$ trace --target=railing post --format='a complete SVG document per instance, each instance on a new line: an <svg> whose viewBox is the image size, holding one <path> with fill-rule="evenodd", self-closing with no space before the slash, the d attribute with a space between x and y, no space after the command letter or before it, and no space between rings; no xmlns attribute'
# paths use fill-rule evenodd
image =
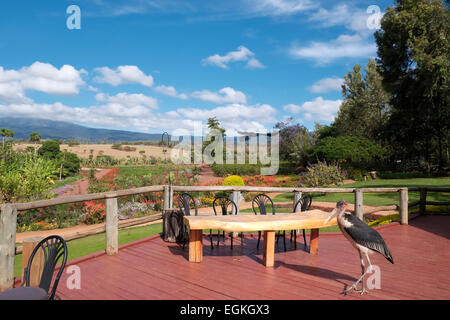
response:
<svg viewBox="0 0 450 320"><path fill-rule="evenodd" d="M232 194L232 199L235 203L237 207L237 213L235 214L239 214L240 208L240 203L241 195L240 191L233 191Z"/></svg>
<svg viewBox="0 0 450 320"><path fill-rule="evenodd" d="M408 225L408 189L406 188L401 188L400 191L399 207L400 219L400 223L403 225Z"/></svg>
<svg viewBox="0 0 450 320"><path fill-rule="evenodd" d="M169 208L173 208L173 192L174 194L172 186L169 186Z"/></svg>
<svg viewBox="0 0 450 320"><path fill-rule="evenodd" d="M294 191L293 208L293 212L300 212L301 210L301 206L298 206L296 211L295 209L296 209L295 207L296 203L300 200L302 196L302 192L296 191Z"/></svg>
<svg viewBox="0 0 450 320"><path fill-rule="evenodd" d="M30 286L37 287L39 286L41 277L43 271L44 263L44 255L42 250L38 250L35 254L31 268L28 272L30 281ZM25 282L24 271L27 266L32 253L32 252L41 240L44 239L41 235L28 238L24 239L22 244L23 248L22 253L22 284L26 283Z"/></svg>
<svg viewBox="0 0 450 320"><path fill-rule="evenodd" d="M114 255L118 253L118 203L117 198L106 199L106 255Z"/></svg>
<svg viewBox="0 0 450 320"><path fill-rule="evenodd" d="M167 185L165 185L164 188L164 195L163 206L164 210L166 210L170 208L170 190L171 188Z"/></svg>
<svg viewBox="0 0 450 320"><path fill-rule="evenodd" d="M363 220L363 193L361 189L355 189L354 202L354 206L355 214L359 219Z"/></svg>
<svg viewBox="0 0 450 320"><path fill-rule="evenodd" d="M14 272L15 250L16 233L17 215L17 209L14 205L8 204L1 205L0 222L0 292L12 288L14 284Z"/></svg>
<svg viewBox="0 0 450 320"><path fill-rule="evenodd" d="M427 189L425 188L420 188L420 197L419 210L420 214L424 214L426 210L426 205Z"/></svg>

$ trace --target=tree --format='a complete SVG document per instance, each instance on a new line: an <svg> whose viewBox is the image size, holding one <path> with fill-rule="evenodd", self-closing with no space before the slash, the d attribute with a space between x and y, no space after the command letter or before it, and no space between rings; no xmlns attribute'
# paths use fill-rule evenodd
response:
<svg viewBox="0 0 450 320"><path fill-rule="evenodd" d="M59 155L61 153L60 149L60 145L58 141L56 140L48 140L47 142L46 140L38 150L38 154L48 159L56 159Z"/></svg>
<svg viewBox="0 0 450 320"><path fill-rule="evenodd" d="M337 162L347 168L372 169L377 160L383 160L386 153L385 149L378 145L373 143L368 139L363 137L347 136L341 136L337 137L329 137L319 141L315 148L311 150L309 157L310 162L322 161Z"/></svg>
<svg viewBox="0 0 450 320"><path fill-rule="evenodd" d="M206 141L203 142L202 151L203 154L205 150L211 144L215 142L216 137L213 132L214 130L217 134L217 130L221 135L222 139L222 143L226 135L226 129L222 128L219 121L216 117L210 117L212 118L208 118L207 126L208 126L209 131L206 136ZM215 150L211 150L211 156L215 158ZM210 148L212 147L214 146L210 146ZM222 152L225 152L225 148L224 151Z"/></svg>
<svg viewBox="0 0 450 320"><path fill-rule="evenodd" d="M65 151L61 152L58 156L58 161L60 168L60 178L65 177L72 176L78 174L81 168L81 161L77 155L73 153Z"/></svg>
<svg viewBox="0 0 450 320"><path fill-rule="evenodd" d="M361 66L357 64L353 67L353 71L345 75L342 90L344 100L341 105L334 123L334 128L338 135L356 136L365 137L375 142L380 141L382 129L386 122L389 116L388 96L382 86L382 80L380 75L377 70L377 66L374 60L370 59L365 69L365 75L363 76Z"/></svg>
<svg viewBox="0 0 450 320"><path fill-rule="evenodd" d="M306 158L307 150L312 147L313 143L313 138L306 127L303 126L298 123L292 125L293 118L289 118L287 122L279 122L275 124L275 128L279 130L279 152L281 160L288 160L297 164L301 164L305 163Z"/></svg>
<svg viewBox="0 0 450 320"><path fill-rule="evenodd" d="M5 162L7 150L6 139L6 138L10 137L14 137L15 134L14 131L5 128L1 128L0 131L0 133L2 137L2 158Z"/></svg>
<svg viewBox="0 0 450 320"><path fill-rule="evenodd" d="M32 142L36 143L39 142L41 140L41 136L37 132L33 132L30 134L29 141Z"/></svg>
<svg viewBox="0 0 450 320"><path fill-rule="evenodd" d="M223 138L224 137L227 135L225 134L226 130L220 126L220 124L219 120L215 117L210 117L212 118L208 118L208 120L207 125L210 130L213 129L219 130L222 134Z"/></svg>
<svg viewBox="0 0 450 320"><path fill-rule="evenodd" d="M381 29L374 34L378 47L378 57L377 62L382 78L383 87L391 94L390 104L391 108L391 114L385 130L386 136L394 147L397 159L413 161L425 161L430 171L433 164L437 164L441 170L448 161L448 156L444 155L444 150L448 150L450 138L449 128L450 122L450 92L449 88L450 74L450 15L448 7L440 0L396 0L396 6L388 8L381 21Z"/></svg>

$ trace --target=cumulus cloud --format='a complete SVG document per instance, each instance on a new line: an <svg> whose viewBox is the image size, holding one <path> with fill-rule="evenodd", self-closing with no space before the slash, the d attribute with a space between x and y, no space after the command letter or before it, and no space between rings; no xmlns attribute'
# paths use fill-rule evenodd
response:
<svg viewBox="0 0 450 320"><path fill-rule="evenodd" d="M296 14L317 7L317 2L310 0L253 0L249 2L251 4L250 8L250 12L256 15L261 16L283 16Z"/></svg>
<svg viewBox="0 0 450 320"><path fill-rule="evenodd" d="M213 65L225 69L229 68L228 64L234 62L242 61L247 62L246 67L252 69L260 68L264 68L264 65L258 60L254 57L255 55L254 53L244 46L239 46L236 51L231 51L226 54L222 56L218 54L215 54L206 58L202 60L202 65Z"/></svg>
<svg viewBox="0 0 450 320"><path fill-rule="evenodd" d="M143 106L152 109L158 109L157 99L141 94L137 94L119 93L113 97L103 93L99 93L95 97L97 101L113 103L118 104L131 108L135 106Z"/></svg>
<svg viewBox="0 0 450 320"><path fill-rule="evenodd" d="M290 56L296 59L309 59L314 60L319 64L325 64L338 59L347 58L363 58L376 54L376 44L357 34L351 35L343 34L336 39L326 42L314 41L305 46L299 46L298 44L294 44L289 51Z"/></svg>
<svg viewBox="0 0 450 320"><path fill-rule="evenodd" d="M360 34L370 35L374 32L373 28L368 26L373 22L375 25L379 26L379 22L383 16L383 12L374 10L365 10L357 8L353 8L346 4L339 4L328 10L320 7L315 13L310 16L309 21L319 23L319 26L324 27L344 26L349 30L354 31Z"/></svg>
<svg viewBox="0 0 450 320"><path fill-rule="evenodd" d="M81 76L88 73L82 69L78 70L70 65L64 65L59 69L49 63L35 62L32 65L23 67L18 70L6 70L0 65L0 100L6 103L30 103L31 99L27 98L25 94L25 90L33 90L43 92L48 94L65 95L74 95L78 94L81 86L86 85Z"/></svg>
<svg viewBox="0 0 450 320"><path fill-rule="evenodd" d="M196 91L191 94L192 97L203 101L211 102L219 104L236 103L246 103L247 99L246 95L242 92L234 89L230 87L226 87L219 90L218 92L214 92L207 90Z"/></svg>
<svg viewBox="0 0 450 320"><path fill-rule="evenodd" d="M314 83L309 89L312 93L325 93L331 91L340 91L342 85L344 81L344 79L340 78L324 78Z"/></svg>
<svg viewBox="0 0 450 320"><path fill-rule="evenodd" d="M153 86L154 80L151 75L147 75L143 72L136 66L132 65L123 65L125 66L120 66L115 69L111 69L108 67L104 67L96 68L95 71L101 75L95 77L94 81L102 83L107 83L111 85L116 86L123 84L130 83L137 83L149 87Z"/></svg>
<svg viewBox="0 0 450 320"><path fill-rule="evenodd" d="M336 38L328 41L314 41L305 44L301 44L294 42L288 52L291 57L295 59L305 59L314 60L319 64L326 64L339 59L348 58L365 58L376 54L376 45L370 37L374 32L374 26L378 26L383 13L372 9L364 10L352 7L346 4L339 4L330 9L320 8L309 16L309 21L316 23L316 27L325 28L341 26L348 30L347 33L342 34Z"/></svg>
<svg viewBox="0 0 450 320"><path fill-rule="evenodd" d="M325 100L321 97L318 97L312 101L308 101L304 103L300 106L293 104L289 104L283 107L283 111L284 110L293 114L303 114L304 118L309 121L316 120L333 121L336 114L343 100Z"/></svg>
<svg viewBox="0 0 450 320"><path fill-rule="evenodd" d="M186 94L182 93L178 93L178 92L175 87L171 86L160 85L155 87L155 91L165 95L182 99L188 99L188 97Z"/></svg>

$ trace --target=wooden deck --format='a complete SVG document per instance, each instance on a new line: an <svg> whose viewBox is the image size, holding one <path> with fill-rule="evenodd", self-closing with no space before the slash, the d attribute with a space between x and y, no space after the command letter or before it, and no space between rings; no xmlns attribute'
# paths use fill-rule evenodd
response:
<svg viewBox="0 0 450 320"><path fill-rule="evenodd" d="M188 263L188 246L184 250L176 244L163 242L158 235L121 247L118 256L107 256L100 253L72 261L81 268L81 289L67 289L66 282L69 275L64 272L56 294L62 299L167 299L176 300L249 299L253 300L266 299L285 300L310 299L450 299L450 216L423 216L413 220L409 226L394 224L378 228L390 248L395 264L391 264L380 255L375 256L370 260L381 268L381 290L374 289L364 296L354 293L343 296L341 291L358 279L361 271L358 253L341 234L320 234L319 254L315 256L304 251L302 235L297 237L297 251L292 248L287 235L288 251L284 252L281 238L276 250L274 268L265 268L262 263L262 246L256 251L256 238L247 235L242 246L239 237L234 240L234 247L231 251L229 240L211 251L208 234L203 237L204 254L203 263Z"/></svg>

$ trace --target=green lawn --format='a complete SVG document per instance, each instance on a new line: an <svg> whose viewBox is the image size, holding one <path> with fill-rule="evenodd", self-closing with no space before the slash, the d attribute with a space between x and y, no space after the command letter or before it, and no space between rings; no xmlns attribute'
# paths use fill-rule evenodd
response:
<svg viewBox="0 0 450 320"><path fill-rule="evenodd" d="M423 178L401 179L379 179L367 181L358 181L354 183L341 186L339 188L392 187L412 187L423 186L446 187L450 187L450 177L441 177L437 178ZM363 198L364 205L375 206L389 205L398 204L399 197L399 193L364 193ZM336 202L344 198L349 203L354 203L354 193L338 193L323 195L325 194L312 194L314 201ZM448 201L450 193L445 193L427 192L427 201ZM285 193L273 198L274 202L278 202L293 201L293 193ZM409 192L409 202L419 200L419 192Z"/></svg>
<svg viewBox="0 0 450 320"><path fill-rule="evenodd" d="M105 233L103 233L67 242L68 250L68 261L80 257L100 251L105 250L106 237ZM157 234L162 232L162 222L145 226L119 230L119 245L120 245ZM15 276L21 276L22 255L20 254L15 256Z"/></svg>

